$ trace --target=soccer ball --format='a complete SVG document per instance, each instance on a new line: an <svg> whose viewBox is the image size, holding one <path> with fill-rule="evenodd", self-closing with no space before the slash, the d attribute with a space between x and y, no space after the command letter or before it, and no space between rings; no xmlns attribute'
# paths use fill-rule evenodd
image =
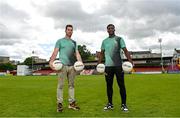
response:
<svg viewBox="0 0 180 118"><path fill-rule="evenodd" d="M127 61L122 64L122 68L124 72L131 72L131 71L133 67L133 65L128 61Z"/></svg>
<svg viewBox="0 0 180 118"><path fill-rule="evenodd" d="M98 64L96 68L97 72L102 73L104 73L105 69L105 65L103 64Z"/></svg>
<svg viewBox="0 0 180 118"><path fill-rule="evenodd" d="M53 62L53 66L55 70L61 70L63 66L63 65L60 60L56 60Z"/></svg>
<svg viewBox="0 0 180 118"><path fill-rule="evenodd" d="M77 71L82 71L84 68L84 64L80 61L76 61L74 64L74 69Z"/></svg>

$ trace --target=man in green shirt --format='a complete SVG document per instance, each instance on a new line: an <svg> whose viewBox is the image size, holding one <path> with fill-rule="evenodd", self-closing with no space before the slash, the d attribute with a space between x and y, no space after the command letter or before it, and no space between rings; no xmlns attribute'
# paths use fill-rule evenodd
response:
<svg viewBox="0 0 180 118"><path fill-rule="evenodd" d="M119 37L115 35L115 27L113 24L109 24L107 27L107 31L109 35L109 37L103 40L101 47L101 52L98 63L101 63L103 57L105 54L105 75L107 90L108 103L107 104L104 108L104 110L114 109L113 108L112 98L113 96L113 79L115 74L116 76L117 82L120 90L119 90L121 98L121 110L124 111L128 111L128 109L126 105L126 91L124 81L124 73L122 69L122 61L120 53L121 48L124 51L125 55L130 62L133 63L129 53L127 49L124 41L123 38Z"/></svg>
<svg viewBox="0 0 180 118"><path fill-rule="evenodd" d="M57 112L62 112L63 110L63 103L62 105L63 99L63 93L64 79L66 78L68 79L69 97L69 104L68 108L75 110L79 110L80 109L77 105L75 101L74 92L74 81L76 73L74 68L73 66L76 60L83 62L82 61L82 60L78 50L76 42L73 40L71 38L73 31L73 26L71 25L66 25L65 33L66 33L65 37L61 39L59 39L56 43L54 50L50 59L50 60L49 64L52 69L55 70L53 66L53 61L55 60L58 53L59 51L59 59L62 63L63 64L63 68L59 71L58 75L58 79L57 96Z"/></svg>

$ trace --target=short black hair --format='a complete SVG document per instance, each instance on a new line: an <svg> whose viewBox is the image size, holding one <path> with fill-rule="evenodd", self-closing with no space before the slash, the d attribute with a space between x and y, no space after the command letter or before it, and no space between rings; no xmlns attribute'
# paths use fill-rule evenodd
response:
<svg viewBox="0 0 180 118"><path fill-rule="evenodd" d="M74 27L70 24L69 24L67 25L66 25L65 29L66 31L68 27L72 27L72 28Z"/></svg>
<svg viewBox="0 0 180 118"><path fill-rule="evenodd" d="M107 25L107 30L108 28L108 27L113 26L114 28L116 27L112 24L108 24L110 25Z"/></svg>

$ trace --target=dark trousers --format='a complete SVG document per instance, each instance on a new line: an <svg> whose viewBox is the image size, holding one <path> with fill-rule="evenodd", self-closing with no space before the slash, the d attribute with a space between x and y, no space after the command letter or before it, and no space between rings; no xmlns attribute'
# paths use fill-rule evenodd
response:
<svg viewBox="0 0 180 118"><path fill-rule="evenodd" d="M107 91L108 102L112 104L113 88L113 81L114 75L116 75L116 79L119 87L119 90L121 98L121 102L122 104L126 104L126 92L124 80L124 72L122 71L122 67L120 66L116 67L106 67L105 70L105 77L106 81Z"/></svg>

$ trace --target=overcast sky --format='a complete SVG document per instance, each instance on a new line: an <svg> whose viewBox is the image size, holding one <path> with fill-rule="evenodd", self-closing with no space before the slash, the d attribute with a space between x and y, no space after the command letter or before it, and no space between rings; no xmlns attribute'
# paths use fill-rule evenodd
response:
<svg viewBox="0 0 180 118"><path fill-rule="evenodd" d="M22 61L26 58L32 55L32 51L34 50L36 55L40 57L49 60L55 44L57 40L64 37L65 33L64 31L66 24L72 24L74 27L74 32L72 38L80 45L84 44L92 52L100 51L101 41L107 37L106 26L112 22L116 27L116 35L123 37L126 43L127 49L130 51L138 51L151 50L156 53L160 53L158 39L162 37L163 56L173 55L174 48L180 48L180 0L0 0L0 56L9 56L11 60L15 59L16 60Z"/></svg>

